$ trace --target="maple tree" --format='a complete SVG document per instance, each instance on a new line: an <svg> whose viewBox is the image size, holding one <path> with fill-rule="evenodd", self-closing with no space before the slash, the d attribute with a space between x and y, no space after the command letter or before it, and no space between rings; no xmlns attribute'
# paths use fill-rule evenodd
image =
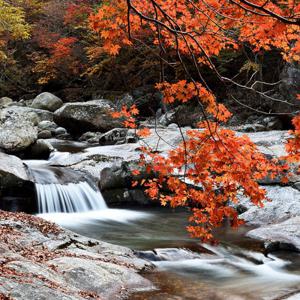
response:
<svg viewBox="0 0 300 300"><path fill-rule="evenodd" d="M273 177L283 173L283 183L287 180L288 165L267 159L246 136L238 136L232 131L221 127L232 116L227 108L214 94L202 74L203 66L209 67L216 75L220 85L231 84L252 92L267 100L281 101L269 95L268 88L274 84L255 80L255 71L247 84L238 83L234 79L221 75L214 62L214 58L226 50L235 51L246 43L255 54L275 49L279 50L284 60L296 63L300 61L300 3L294 0L273 1L269 0L134 0L113 0L102 4L97 13L90 15L90 26L103 40L102 50L113 56L118 55L122 49L143 43L149 47L159 49L162 68L161 80L156 86L163 94L165 103L184 103L196 99L203 114L204 121L199 124L199 131L189 131L177 148L169 152L167 157L158 154L155 150L144 147L141 157L141 165L147 164L147 170L157 172L157 177L134 185L142 184L151 198L158 198L163 205L169 203L171 207L187 206L192 208L191 226L187 229L194 235L206 241L213 238L211 232L213 228L221 225L225 218L230 219L233 226L241 224L236 211L229 203L238 201L238 194L246 195L254 204L261 205L266 196L264 191L257 182L267 176ZM300 161L300 116L295 116L293 122L295 129L287 143L288 161ZM174 82L166 82L162 66L170 64L168 57L169 52L177 57L176 64L180 65L185 72L185 79ZM125 126L135 128L134 116L136 112L135 107L129 108L124 107L121 112L115 112L114 117L126 117ZM142 136L150 133L143 129ZM169 193L163 193L167 186ZM188 58L190 64L185 63Z"/></svg>

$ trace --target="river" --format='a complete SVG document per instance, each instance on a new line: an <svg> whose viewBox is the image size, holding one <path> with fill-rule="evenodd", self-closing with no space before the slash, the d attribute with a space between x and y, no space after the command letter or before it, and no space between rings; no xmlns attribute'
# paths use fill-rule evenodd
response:
<svg viewBox="0 0 300 300"><path fill-rule="evenodd" d="M143 274L153 282L157 288L154 292L138 291L129 299L134 300L186 300L243 299L247 300L258 299L274 300L285 299L300 299L296 294L300 289L300 254L291 252L278 252L265 255L262 243L245 237L245 232L250 229L244 226L238 230L233 230L225 226L215 231L215 235L220 244L214 246L201 244L197 239L190 238L185 228L188 223L188 210L173 210L166 208L139 208L111 209L107 208L100 192L88 181L74 180L70 182L61 183L59 179L65 171L49 167L47 161L27 161L37 181L37 187L41 217L55 222L77 233L93 238L128 247L137 251L139 255L152 261L156 268ZM54 178L51 183L44 182L45 178ZM71 205L68 209L69 202L76 199L76 205ZM73 178L73 174L68 174L64 177ZM85 199L87 206L80 202ZM51 202L50 206L44 203Z"/></svg>

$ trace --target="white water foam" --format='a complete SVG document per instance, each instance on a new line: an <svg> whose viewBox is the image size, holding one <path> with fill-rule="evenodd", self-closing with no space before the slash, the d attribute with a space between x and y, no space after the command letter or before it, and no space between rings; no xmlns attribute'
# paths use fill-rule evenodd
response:
<svg viewBox="0 0 300 300"><path fill-rule="evenodd" d="M49 221L51 221L62 226L66 227L73 226L71 227L81 226L85 224L93 223L101 221L103 222L110 221L122 223L127 223L135 220L148 218L152 216L152 214L148 213L131 210L123 209L101 209L103 210L90 211L86 212L74 213L53 213L39 214L39 216Z"/></svg>

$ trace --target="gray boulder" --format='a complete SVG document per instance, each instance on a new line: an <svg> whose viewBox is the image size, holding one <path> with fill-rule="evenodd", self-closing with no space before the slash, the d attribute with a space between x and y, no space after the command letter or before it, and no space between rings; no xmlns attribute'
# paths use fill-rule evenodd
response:
<svg viewBox="0 0 300 300"><path fill-rule="evenodd" d="M41 121L38 125L38 128L41 130L48 130L52 132L55 132L56 128L58 127L57 124L52 121L44 120L45 121Z"/></svg>
<svg viewBox="0 0 300 300"><path fill-rule="evenodd" d="M248 237L264 241L266 249L270 251L283 250L296 250L300 251L300 215L289 219L283 222L266 226L261 227L250 231L247 234Z"/></svg>
<svg viewBox="0 0 300 300"><path fill-rule="evenodd" d="M63 105L63 101L59 98L52 94L47 92L43 92L45 93L40 94L33 100L32 105L33 108L41 109L53 112L58 109Z"/></svg>
<svg viewBox="0 0 300 300"><path fill-rule="evenodd" d="M265 187L267 193L267 197L272 201L267 201L264 203L264 207L260 208L255 205L251 204L248 199L244 198L240 199L240 204L244 206L248 210L239 216L249 224L256 225L265 225L279 222L284 221L292 217L296 216L300 216L300 191L297 190L291 187L271 186Z"/></svg>
<svg viewBox="0 0 300 300"><path fill-rule="evenodd" d="M71 134L78 135L88 131L95 131L106 132L114 128L123 126L121 120L115 119L111 117L111 111L115 108L111 101L102 99L100 100L94 100L86 102L80 102L68 103L64 105L54 113L54 121L60 126L65 127Z"/></svg>
<svg viewBox="0 0 300 300"><path fill-rule="evenodd" d="M13 103L13 100L11 98L7 97L4 97L0 98L0 107L4 107Z"/></svg>
<svg viewBox="0 0 300 300"><path fill-rule="evenodd" d="M22 160L15 156L10 155L3 153L0 152L0 190L3 189L19 186L23 185L24 181L29 181L29 179L26 168L22 161Z"/></svg>
<svg viewBox="0 0 300 300"><path fill-rule="evenodd" d="M9 153L23 151L36 141L37 137L38 131L31 119L31 116L20 113L13 110L5 109L0 112L0 148Z"/></svg>
<svg viewBox="0 0 300 300"><path fill-rule="evenodd" d="M45 120L49 121L53 121L53 113L46 110L32 108L30 107L14 106L10 106L10 107L3 110L13 112L26 116L30 121L36 125L40 122Z"/></svg>

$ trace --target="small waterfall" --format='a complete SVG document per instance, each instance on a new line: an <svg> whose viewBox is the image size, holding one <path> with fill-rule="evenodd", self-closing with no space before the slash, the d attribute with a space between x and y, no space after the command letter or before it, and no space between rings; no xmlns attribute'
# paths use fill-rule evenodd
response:
<svg viewBox="0 0 300 300"><path fill-rule="evenodd" d="M42 184L36 183L36 187L39 213L66 213L85 212L89 211L106 209L107 207L103 198L100 192L96 191L86 182L78 182L80 183L57 184L53 183L47 184Z"/></svg>
<svg viewBox="0 0 300 300"><path fill-rule="evenodd" d="M84 174L70 169L65 168L53 167L42 161L38 162L27 161L31 175L35 183L38 205L38 212L42 214L49 213L75 213L93 211L107 209L107 206L100 192L92 182L88 180Z"/></svg>

